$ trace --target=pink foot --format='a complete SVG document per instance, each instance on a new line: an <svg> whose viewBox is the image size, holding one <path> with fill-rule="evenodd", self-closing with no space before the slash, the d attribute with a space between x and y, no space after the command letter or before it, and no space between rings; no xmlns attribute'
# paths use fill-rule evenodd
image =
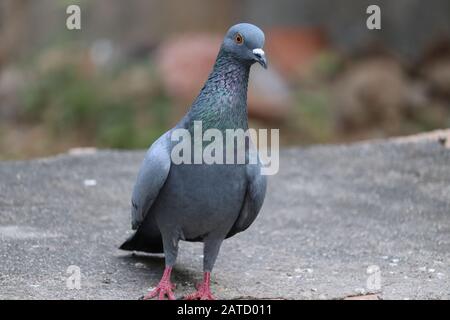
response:
<svg viewBox="0 0 450 320"><path fill-rule="evenodd" d="M212 294L210 288L210 272L205 272L204 275L204 279L202 283L197 286L197 291L185 297L185 300L215 300L215 298Z"/></svg>
<svg viewBox="0 0 450 320"><path fill-rule="evenodd" d="M166 295L169 300L175 300L175 297L172 291L175 287L175 285L171 283L170 278L170 276L172 269L171 267L166 267L164 271L163 275L159 283L156 288L151 291L143 297L144 300L148 300L153 298L157 296L159 300L164 300L164 299Z"/></svg>

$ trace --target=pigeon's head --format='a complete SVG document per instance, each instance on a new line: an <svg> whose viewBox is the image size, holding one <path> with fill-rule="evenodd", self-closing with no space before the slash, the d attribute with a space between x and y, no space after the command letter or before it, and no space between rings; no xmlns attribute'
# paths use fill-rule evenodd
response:
<svg viewBox="0 0 450 320"><path fill-rule="evenodd" d="M265 68L267 68L267 61L263 49L265 38L263 31L256 26L248 23L240 23L231 27L228 31L223 42L222 49L232 55L251 64L258 62Z"/></svg>

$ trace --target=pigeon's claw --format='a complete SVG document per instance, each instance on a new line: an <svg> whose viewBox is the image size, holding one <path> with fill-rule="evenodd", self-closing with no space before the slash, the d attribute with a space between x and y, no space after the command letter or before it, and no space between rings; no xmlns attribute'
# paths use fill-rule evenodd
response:
<svg viewBox="0 0 450 320"><path fill-rule="evenodd" d="M148 300L153 298L157 296L159 300L164 300L166 296L170 300L175 300L175 297L173 291L172 291L175 287L175 285L169 282L165 283L160 282L156 288L155 288L143 297L144 300Z"/></svg>
<svg viewBox="0 0 450 320"><path fill-rule="evenodd" d="M209 272L205 272L203 282L198 285L197 286L197 291L185 297L185 300L216 300L214 296L212 294L210 288L210 274Z"/></svg>
<svg viewBox="0 0 450 320"><path fill-rule="evenodd" d="M148 300L158 296L159 301L160 300L164 300L166 296L170 300L175 300L175 296L172 290L175 289L175 285L170 281L170 278L171 268L167 266L162 277L157 287L152 290L143 297L143 300Z"/></svg>
<svg viewBox="0 0 450 320"><path fill-rule="evenodd" d="M185 300L216 300L214 296L212 294L209 289L207 290L201 289L196 292L188 295L188 296L185 297Z"/></svg>

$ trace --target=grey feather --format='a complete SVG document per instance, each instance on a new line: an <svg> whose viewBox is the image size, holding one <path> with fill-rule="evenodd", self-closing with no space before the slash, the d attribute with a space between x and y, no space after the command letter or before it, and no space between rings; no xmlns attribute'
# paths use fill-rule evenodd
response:
<svg viewBox="0 0 450 320"><path fill-rule="evenodd" d="M263 204L266 192L267 184L267 177L261 174L261 165L259 161L258 165L247 165L247 179L248 183L246 191L245 199L238 218L227 235L227 238L245 230L251 225L256 218Z"/></svg>
<svg viewBox="0 0 450 320"><path fill-rule="evenodd" d="M136 182L133 190L131 204L132 229L135 230L140 226L159 193L161 188L165 182L170 170L171 163L169 147L170 147L170 131L169 131L154 142L147 152L138 174Z"/></svg>

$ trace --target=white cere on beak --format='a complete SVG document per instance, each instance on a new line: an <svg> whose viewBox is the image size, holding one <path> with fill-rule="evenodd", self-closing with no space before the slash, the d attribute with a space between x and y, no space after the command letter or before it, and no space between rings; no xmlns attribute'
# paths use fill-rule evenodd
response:
<svg viewBox="0 0 450 320"><path fill-rule="evenodd" d="M262 56L261 57L265 55L264 51L260 48L256 48L255 50L254 48L252 52L254 52L252 53L258 56Z"/></svg>

